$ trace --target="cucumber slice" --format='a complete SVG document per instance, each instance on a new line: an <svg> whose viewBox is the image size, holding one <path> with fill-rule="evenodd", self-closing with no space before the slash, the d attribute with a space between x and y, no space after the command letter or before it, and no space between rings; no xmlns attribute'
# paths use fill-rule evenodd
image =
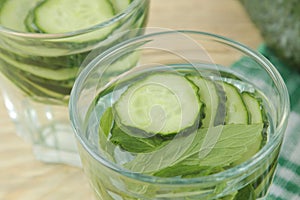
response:
<svg viewBox="0 0 300 200"><path fill-rule="evenodd" d="M101 23L108 20L114 16L115 14L111 4L108 0L77 0L76 2L73 0L45 0L40 3L27 17L28 17L26 21L28 27L32 27L28 29L31 30L39 29L35 32L50 33L63 33L75 31L91 27ZM111 32L111 29L107 29L103 34L107 34Z"/></svg>
<svg viewBox="0 0 300 200"><path fill-rule="evenodd" d="M37 84L28 79L28 77L24 76L25 74L19 70L7 67L4 69L0 69L3 74L17 86L25 93L37 101L43 101L43 103L48 103L46 102L53 103L59 103L63 102L64 103L68 103L68 97L71 90L71 88L64 94L61 93L56 91L58 89L52 89L44 88L41 84Z"/></svg>
<svg viewBox="0 0 300 200"><path fill-rule="evenodd" d="M254 95L247 92L243 92L242 95L242 97L247 108L249 112L249 123L253 124L256 123L263 123L263 116L261 107L261 103Z"/></svg>
<svg viewBox="0 0 300 200"><path fill-rule="evenodd" d="M225 119L225 103L226 101L224 92L221 87L217 85L218 84L208 79L203 78L198 76L188 76L187 78L193 82L199 89L198 91L199 93L200 99L205 105L205 117L202 121L202 127L207 127L219 125L224 123Z"/></svg>
<svg viewBox="0 0 300 200"><path fill-rule="evenodd" d="M5 27L18 31L24 32L28 31L24 23L24 21L28 13L31 9L35 7L35 5L41 0L3 0L1 4L0 11L0 24Z"/></svg>
<svg viewBox="0 0 300 200"><path fill-rule="evenodd" d="M240 94L246 107L248 111L249 121L248 119L249 124L252 124L263 123L263 115L261 107L261 103L259 99L255 97L252 93L244 92ZM263 143L263 133L261 134L255 138L256 142L255 142L250 146L248 146L248 149L241 159L238 160L231 164L234 166L244 162L248 160L256 154L260 149Z"/></svg>
<svg viewBox="0 0 300 200"><path fill-rule="evenodd" d="M261 104L259 100L252 94L247 92L243 92L241 95L243 99L249 113L249 124L262 123L263 123L263 117L262 113ZM260 134L259 137L256 138L256 142L249 146L247 151L242 158L237 161L234 163L232 164L236 165L244 162L248 160L256 154L260 149L262 145L263 139L263 134Z"/></svg>
<svg viewBox="0 0 300 200"><path fill-rule="evenodd" d="M6 63L25 72L29 73L42 78L54 80L63 81L61 80L75 79L78 72L78 67L76 68L67 68L67 67L55 69L55 70L44 67L39 65L39 66L32 64L28 64L21 62L20 62L15 59L13 59L6 55L1 53L1 49L0 52L0 59L2 59L6 61Z"/></svg>
<svg viewBox="0 0 300 200"><path fill-rule="evenodd" d="M117 123L121 123L121 126L137 128L151 134L170 135L184 130L195 125L198 126L199 119L201 115L201 109L203 105L198 96L198 88L184 77L178 74L166 73L156 73L147 76L145 78L134 83L123 93L118 101L113 106L115 113Z"/></svg>
<svg viewBox="0 0 300 200"><path fill-rule="evenodd" d="M219 82L220 84L224 89L226 96L226 112L225 123L228 124L248 124L249 117L248 116L248 111L241 95L237 88L233 85L229 83L225 82Z"/></svg>

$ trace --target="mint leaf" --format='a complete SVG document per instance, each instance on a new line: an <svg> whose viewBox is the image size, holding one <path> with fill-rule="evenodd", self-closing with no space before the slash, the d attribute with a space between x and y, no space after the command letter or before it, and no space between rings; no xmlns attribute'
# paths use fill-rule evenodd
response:
<svg viewBox="0 0 300 200"><path fill-rule="evenodd" d="M109 107L103 114L100 120L100 124L99 129L100 129L99 131L105 135L107 138L110 132L111 126L112 128L113 116L112 107Z"/></svg>
<svg viewBox="0 0 300 200"><path fill-rule="evenodd" d="M239 190L234 199L235 200L245 199L250 200L256 200L256 194L254 189L252 185L250 184L245 187Z"/></svg>
<svg viewBox="0 0 300 200"><path fill-rule="evenodd" d="M240 159L247 151L251 150L250 148L253 144L257 142L257 138L261 136L263 128L263 124L253 124L249 125L235 124L225 125L222 131L218 140L213 147L209 147L210 151L204 158L200 159L200 164L203 166L228 166L233 162ZM202 156L203 150L198 152L192 156L196 159Z"/></svg>
<svg viewBox="0 0 300 200"><path fill-rule="evenodd" d="M164 140L161 136L155 135L154 135L150 137L137 137L133 136L134 134L129 135L125 132L115 123L111 131L111 135L110 140L113 144L118 145L124 150L134 153L143 153L150 152L156 150L168 142ZM133 131L135 130L129 130L128 128L128 131ZM140 131L141 130L137 130L135 131Z"/></svg>
<svg viewBox="0 0 300 200"><path fill-rule="evenodd" d="M196 138L200 135L195 132L183 137L181 134L177 134L168 144L161 148L156 151L148 153L141 153L136 156L133 160L125 164L124 167L128 168L130 170L137 172L144 173L148 173L155 172L167 167L171 166L182 157L187 149L192 146L193 142L198 141Z"/></svg>
<svg viewBox="0 0 300 200"><path fill-rule="evenodd" d="M115 147L110 141L109 143L108 137L110 133L110 130L113 124L113 115L112 108L110 107L105 110L100 120L99 129L99 141L100 147L102 151L101 152L106 155L108 159L113 160L114 160L114 158L113 156Z"/></svg>
<svg viewBox="0 0 300 200"><path fill-rule="evenodd" d="M135 159L125 164L124 167L136 172L151 174L154 174L163 169L172 167L176 168L176 165L192 166L205 167L223 167L228 166L233 162L241 158L248 149L253 143L257 142L256 138L261 136L263 124L253 124L249 125L237 124L229 124L227 125L222 125L198 130L198 131L186 136L175 137L169 144L154 152L150 153L138 154Z"/></svg>
<svg viewBox="0 0 300 200"><path fill-rule="evenodd" d="M172 177L179 176L185 178L189 178L202 176L206 176L210 174L212 174L223 171L225 169L218 167L211 167L195 165L186 165L183 163L178 163L178 164L168 167L156 172L153 174L154 176L165 177Z"/></svg>

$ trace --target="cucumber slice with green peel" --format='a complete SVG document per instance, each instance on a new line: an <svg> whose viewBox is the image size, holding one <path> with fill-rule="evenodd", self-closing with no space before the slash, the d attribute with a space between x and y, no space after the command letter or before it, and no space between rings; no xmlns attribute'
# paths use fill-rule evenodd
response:
<svg viewBox="0 0 300 200"><path fill-rule="evenodd" d="M27 17L26 23L30 30L35 30L36 32L49 33L62 33L71 32L91 27L101 23L110 19L115 15L114 10L109 0L77 0L76 2L73 0L44 0L32 10L32 11ZM108 35L112 30L110 29L105 31Z"/></svg>
<svg viewBox="0 0 300 200"><path fill-rule="evenodd" d="M221 124L223 124L225 120L225 103L226 101L224 92L221 87L217 85L217 83L205 78L197 76L187 76L187 78L193 82L199 89L198 91L200 99L205 105L205 117L202 121L202 127L207 128L205 127L215 126Z"/></svg>
<svg viewBox="0 0 300 200"><path fill-rule="evenodd" d="M5 27L18 31L24 32L28 31L24 23L24 21L28 13L31 9L35 7L35 6L40 0L3 0L0 4L0 24Z"/></svg>
<svg viewBox="0 0 300 200"><path fill-rule="evenodd" d="M52 101L55 99L59 99L61 100L67 98L69 95L73 85L75 77L74 78L60 81L42 78L21 70L10 64L0 59L0 71L18 87L24 92L30 96L41 99L44 97L45 98L45 102Z"/></svg>
<svg viewBox="0 0 300 200"><path fill-rule="evenodd" d="M19 71L20 70L13 70L12 72L10 68L6 68L5 70L1 70L1 74L2 73L25 93L35 100L37 101L41 101L44 103L48 103L46 102L53 103L62 103L67 104L68 102L68 97L71 90L69 87L69 91L61 93L56 91L56 87L55 89L50 89L42 87L41 85L31 81L25 76L21 73L15 73Z"/></svg>
<svg viewBox="0 0 300 200"><path fill-rule="evenodd" d="M248 119L249 124L253 124L264 123L262 110L261 108L261 104L260 100L251 93L247 92L240 93L248 111L249 121ZM233 165L236 165L244 162L248 160L252 157L258 152L262 145L263 139L263 133L254 139L257 141L250 146L249 145L248 149L242 158L233 163Z"/></svg>
<svg viewBox="0 0 300 200"><path fill-rule="evenodd" d="M62 80L75 79L77 75L78 72L77 68L64 68L53 70L46 67L39 66L30 64L22 63L10 58L10 57L5 55L0 52L0 58L6 61L7 63L8 64L25 72L27 72L39 77L54 80Z"/></svg>
<svg viewBox="0 0 300 200"><path fill-rule="evenodd" d="M261 103L253 94L246 92L244 92L241 94L244 102L248 110L249 114L249 123L253 124L254 123L263 123L263 116L261 107Z"/></svg>
<svg viewBox="0 0 300 200"><path fill-rule="evenodd" d="M199 119L201 115L201 109L203 105L198 96L198 88L183 76L178 74L168 73L156 73L146 76L145 78L134 83L123 93L117 102L113 106L115 113L117 123L121 124L121 126L136 128L152 134L168 135L180 132L195 125L198 126Z"/></svg>
<svg viewBox="0 0 300 200"><path fill-rule="evenodd" d="M225 92L223 88L219 83L215 82L214 82L216 89L217 87L219 101L218 110L218 112L216 116L215 115L214 126L221 125L225 124L225 119L227 110L226 108L226 104L227 98Z"/></svg>
<svg viewBox="0 0 300 200"><path fill-rule="evenodd" d="M239 91L235 86L231 84L226 82L222 82L218 81L218 82L223 88L225 92L226 96L226 112L225 123L228 124L248 124L249 120L248 113L248 111L245 104L243 99Z"/></svg>

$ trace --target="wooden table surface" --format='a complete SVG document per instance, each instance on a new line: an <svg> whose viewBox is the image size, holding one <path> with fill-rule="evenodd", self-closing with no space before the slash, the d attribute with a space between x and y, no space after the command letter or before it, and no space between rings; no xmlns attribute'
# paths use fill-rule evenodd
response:
<svg viewBox="0 0 300 200"><path fill-rule="evenodd" d="M31 151L31 146L16 135L13 125L8 117L2 98L0 93L0 194L0 200L83 200L94 199L93 195L86 178L80 168L57 164L46 164L35 160ZM233 39L245 44L252 48L256 48L263 41L259 32L250 20L242 6L238 0L228 0L224 1L216 0L189 0L185 1L179 0L151 0L150 14L148 24L149 27L160 27L174 29L191 29L219 34Z"/></svg>

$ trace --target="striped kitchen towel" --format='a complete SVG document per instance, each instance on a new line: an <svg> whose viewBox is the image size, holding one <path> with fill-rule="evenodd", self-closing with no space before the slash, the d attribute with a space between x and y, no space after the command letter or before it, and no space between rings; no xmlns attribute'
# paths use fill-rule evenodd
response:
<svg viewBox="0 0 300 200"><path fill-rule="evenodd" d="M300 200L300 114L292 111L289 120L284 142L282 147L278 165L276 173L274 179L273 183L271 186L269 195L267 200Z"/></svg>
<svg viewBox="0 0 300 200"><path fill-rule="evenodd" d="M270 189L270 193L267 200L300 200L300 72L295 71L286 66L277 58L272 53L264 44L259 49L260 52L271 61L278 70L282 76L287 86L290 96L291 108L291 112L287 128L283 145L281 151L278 165L276 173L274 179L273 183Z"/></svg>

